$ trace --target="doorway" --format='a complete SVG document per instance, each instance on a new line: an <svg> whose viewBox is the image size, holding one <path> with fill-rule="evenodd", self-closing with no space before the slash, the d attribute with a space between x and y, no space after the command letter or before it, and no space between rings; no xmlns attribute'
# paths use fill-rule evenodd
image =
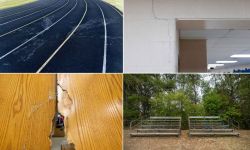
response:
<svg viewBox="0 0 250 150"><path fill-rule="evenodd" d="M230 73L237 72L245 72L250 71L250 20L177 20L177 27L179 34L179 72L226 72Z"/></svg>

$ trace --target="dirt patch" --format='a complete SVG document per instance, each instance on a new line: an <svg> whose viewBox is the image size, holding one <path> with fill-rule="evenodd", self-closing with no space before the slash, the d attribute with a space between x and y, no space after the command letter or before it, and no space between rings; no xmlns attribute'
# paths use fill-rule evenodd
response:
<svg viewBox="0 0 250 150"><path fill-rule="evenodd" d="M250 148L250 130L240 130L240 136L238 137L189 137L187 133L189 132L187 130L183 131L183 129L180 137L130 137L129 132L129 130L124 130L124 150L249 150Z"/></svg>

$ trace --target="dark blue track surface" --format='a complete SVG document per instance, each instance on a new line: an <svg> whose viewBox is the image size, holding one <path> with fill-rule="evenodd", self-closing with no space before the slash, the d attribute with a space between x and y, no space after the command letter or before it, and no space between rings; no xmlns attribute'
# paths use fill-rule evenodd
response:
<svg viewBox="0 0 250 150"><path fill-rule="evenodd" d="M89 73L100 73L106 70L106 72L122 72L123 62L122 27L122 19L121 12L110 6L110 5L99 0L40 0L37 2L18 7L0 11L0 72L41 72L58 73L56 72ZM106 21L106 26L104 25L104 21ZM105 37L105 28L107 32Z"/></svg>

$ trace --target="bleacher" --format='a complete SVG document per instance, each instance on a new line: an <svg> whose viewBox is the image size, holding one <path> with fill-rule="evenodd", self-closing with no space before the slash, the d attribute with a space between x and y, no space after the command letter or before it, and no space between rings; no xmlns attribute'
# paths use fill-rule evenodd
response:
<svg viewBox="0 0 250 150"><path fill-rule="evenodd" d="M239 134L234 128L230 128L229 124L224 122L219 116L190 116L188 120L189 126L189 135L192 136L208 136L213 135L230 136L239 136Z"/></svg>
<svg viewBox="0 0 250 150"><path fill-rule="evenodd" d="M145 136L179 136L181 132L181 117L150 117L149 119L132 121L130 124L130 130L132 130L130 134L133 137L138 136L136 137Z"/></svg>

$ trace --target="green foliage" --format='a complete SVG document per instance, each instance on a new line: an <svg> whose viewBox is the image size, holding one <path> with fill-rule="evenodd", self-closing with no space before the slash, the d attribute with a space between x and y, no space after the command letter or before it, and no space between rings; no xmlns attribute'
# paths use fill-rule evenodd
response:
<svg viewBox="0 0 250 150"><path fill-rule="evenodd" d="M130 103L125 103L126 106L130 105L128 106L130 107L124 107L124 116L125 116L133 120L138 118L139 114L140 116L140 111L138 97L136 95L132 95L127 98L131 101L127 101Z"/></svg>
<svg viewBox="0 0 250 150"><path fill-rule="evenodd" d="M221 114L221 117L225 120L232 119L232 118L237 120L241 117L241 113L240 113L239 109L238 109L234 106L230 106L226 109L225 113Z"/></svg>
<svg viewBox="0 0 250 150"><path fill-rule="evenodd" d="M232 105L231 103L230 105L230 98L227 97L227 96L220 94L219 94L215 91L211 91L211 92L204 96L203 105L206 112L206 115L219 116L221 116L224 121L225 119L225 121L232 118L235 119L239 119L240 115L239 109L235 108L238 106L236 104Z"/></svg>
<svg viewBox="0 0 250 150"><path fill-rule="evenodd" d="M165 93L161 93L155 97L151 99L150 104L151 102L151 116L181 116L184 121L182 121L182 127L186 129L187 129L188 125L187 124L188 116L191 115L203 115L204 113L203 109L202 109L201 105L197 105L193 104L187 95L185 95L185 93L181 91L176 91L178 92Z"/></svg>
<svg viewBox="0 0 250 150"><path fill-rule="evenodd" d="M149 101L155 94L160 93L166 91L170 91L174 88L175 84L172 83L172 81L168 82L163 80L163 76L157 75L151 75L138 74L134 75L124 75L124 90L125 88L124 95L124 121L125 119L124 125L128 125L130 121L136 119L141 118L145 118L149 116L151 106L150 105Z"/></svg>
<svg viewBox="0 0 250 150"><path fill-rule="evenodd" d="M184 91L184 92L190 99L193 103L198 103L200 100L198 93L198 89L201 85L202 84L201 75L197 74L180 74L182 75L177 75L177 79L178 83L180 89Z"/></svg>
<svg viewBox="0 0 250 150"><path fill-rule="evenodd" d="M250 129L250 75L241 75L239 84L239 88L238 92L239 96L239 108L241 115L241 120L240 122L243 128L245 128Z"/></svg>
<svg viewBox="0 0 250 150"><path fill-rule="evenodd" d="M191 103L187 96L182 92L170 92L172 93L164 94L166 93L161 93L157 96L156 97L151 99L151 104L152 108L151 115L158 116L156 115L165 116L175 116L187 111L190 109Z"/></svg>
<svg viewBox="0 0 250 150"><path fill-rule="evenodd" d="M224 97L223 97L215 92L213 91L204 96L203 103L203 105L207 115L211 115L213 116L220 115L224 110L222 108L224 104L222 103L226 103Z"/></svg>

